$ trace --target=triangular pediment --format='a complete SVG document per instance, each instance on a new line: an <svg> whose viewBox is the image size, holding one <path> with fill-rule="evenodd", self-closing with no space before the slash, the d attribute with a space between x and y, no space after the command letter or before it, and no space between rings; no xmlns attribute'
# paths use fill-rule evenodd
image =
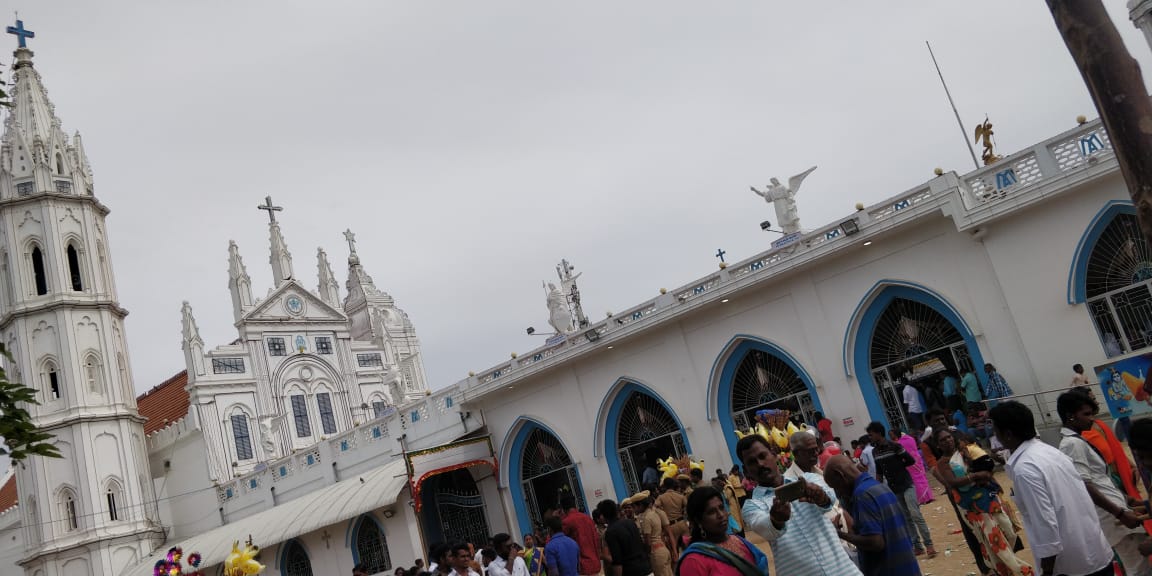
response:
<svg viewBox="0 0 1152 576"><path fill-rule="evenodd" d="M273 292L253 309L244 315L242 323L267 321L282 322L288 321L301 322L347 322L347 317L343 312L333 307L302 286L295 279L290 279Z"/></svg>

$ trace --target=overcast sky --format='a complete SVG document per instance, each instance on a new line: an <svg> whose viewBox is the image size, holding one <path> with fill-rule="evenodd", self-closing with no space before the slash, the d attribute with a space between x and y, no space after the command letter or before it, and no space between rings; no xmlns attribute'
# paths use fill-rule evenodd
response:
<svg viewBox="0 0 1152 576"><path fill-rule="evenodd" d="M437 389L543 343L524 334L526 326L548 327L541 281L555 279L554 265L564 256L577 266L587 312L594 321L715 270L717 247L736 261L766 249L774 237L757 226L775 212L747 188L818 165L797 200L803 224L812 229L928 180L936 166L964 172L972 165L923 42L931 39L969 133L990 114L1002 152L1022 149L1073 126L1076 114L1097 115L1043 1L774 2L340 2L119 0L56 2L22 0L11 4L32 31L36 62L67 131L81 130L95 175L96 195L112 209L108 226L121 303L131 311L127 331L137 389L143 392L184 368L180 332L180 302L190 300L208 347L236 338L227 286L227 241L237 240L259 298L270 288L267 217L254 207L268 194L286 210L279 215L298 276L315 288L317 245L326 247L344 289L347 249L340 232L353 228L367 270L410 316L421 338L430 385ZM1151 57L1145 40L1128 22L1123 0L1106 0L1124 38L1147 71Z"/></svg>

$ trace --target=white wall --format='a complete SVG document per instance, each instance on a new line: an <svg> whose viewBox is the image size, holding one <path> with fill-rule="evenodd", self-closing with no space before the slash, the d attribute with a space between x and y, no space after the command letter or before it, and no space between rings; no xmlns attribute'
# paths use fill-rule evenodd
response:
<svg viewBox="0 0 1152 576"><path fill-rule="evenodd" d="M1126 197L1120 177L1110 175L1079 189L1054 196L989 225L982 240L957 230L954 220L938 213L895 228L868 247L859 245L784 276L777 276L675 321L666 321L634 337L536 375L516 380L513 387L472 400L481 408L504 462L508 462L509 429L521 415L542 422L560 437L578 466L588 502L615 495L597 428L596 415L614 383L623 377L646 385L658 392L684 425L694 458L704 458L706 470L730 467L727 445L717 420L706 418L706 406L715 412L717 399L708 392L714 365L734 335L747 334L765 339L790 352L813 378L825 413L833 420L835 433L846 438L859 437L870 419L855 375L846 374L843 359L846 333L854 333L853 315L878 281L889 280L914 282L939 294L955 308L973 332L984 361L995 364L1018 395L1065 386L1073 362L1090 365L1105 358L1084 306L1067 305L1066 286L1075 247L1095 214L1108 200ZM517 481L518 470L503 470L500 486ZM849 416L855 423L849 427L841 423Z"/></svg>

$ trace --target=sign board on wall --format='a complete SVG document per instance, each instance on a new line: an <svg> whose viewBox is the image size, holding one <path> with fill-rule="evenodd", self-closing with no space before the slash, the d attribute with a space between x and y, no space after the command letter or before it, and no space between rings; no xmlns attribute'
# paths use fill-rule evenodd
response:
<svg viewBox="0 0 1152 576"><path fill-rule="evenodd" d="M1105 399L1109 410L1114 418L1131 417L1152 414L1152 380L1146 380L1152 372L1152 353L1122 359L1099 366L1094 369L1097 381Z"/></svg>
<svg viewBox="0 0 1152 576"><path fill-rule="evenodd" d="M844 418L842 421L843 426L848 427L853 426L854 424L854 419L850 417L848 418Z"/></svg>

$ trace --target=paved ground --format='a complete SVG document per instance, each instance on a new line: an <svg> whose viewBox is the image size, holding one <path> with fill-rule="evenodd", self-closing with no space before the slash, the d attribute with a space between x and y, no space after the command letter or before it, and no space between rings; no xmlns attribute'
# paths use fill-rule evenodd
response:
<svg viewBox="0 0 1152 576"><path fill-rule="evenodd" d="M979 574L974 561L966 545L954 512L942 495L940 486L932 479L937 497L935 502L922 506L922 512L928 522L939 555L934 559L929 560L921 557L921 568L924 576L966 576ZM996 478L1006 491L1012 486L1004 472L997 472ZM757 544L771 556L766 543L752 534L750 540ZM1027 547L1018 556L1032 564L1031 552ZM771 574L777 574L774 568Z"/></svg>

